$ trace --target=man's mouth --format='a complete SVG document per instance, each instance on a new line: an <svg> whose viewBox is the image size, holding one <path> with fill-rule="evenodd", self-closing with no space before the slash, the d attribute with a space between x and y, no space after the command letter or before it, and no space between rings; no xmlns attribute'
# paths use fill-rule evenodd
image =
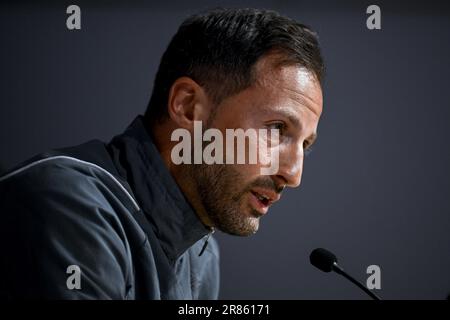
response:
<svg viewBox="0 0 450 320"><path fill-rule="evenodd" d="M250 201L253 208L258 212L262 214L268 213L267 212L270 206L274 203L279 200L280 196L281 195L273 191L265 189L264 189L257 188L250 191L251 195L251 199Z"/></svg>

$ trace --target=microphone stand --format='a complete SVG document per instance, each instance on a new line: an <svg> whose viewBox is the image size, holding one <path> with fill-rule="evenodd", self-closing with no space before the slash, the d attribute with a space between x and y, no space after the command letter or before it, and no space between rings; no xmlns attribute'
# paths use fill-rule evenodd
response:
<svg viewBox="0 0 450 320"><path fill-rule="evenodd" d="M361 289L373 299L376 300L381 300L381 298L367 288L357 280L348 274L335 262L334 262L332 267L335 272L343 276Z"/></svg>

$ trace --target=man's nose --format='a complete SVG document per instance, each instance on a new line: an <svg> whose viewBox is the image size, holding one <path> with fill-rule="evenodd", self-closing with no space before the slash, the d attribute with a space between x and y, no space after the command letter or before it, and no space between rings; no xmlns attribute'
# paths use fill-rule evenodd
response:
<svg viewBox="0 0 450 320"><path fill-rule="evenodd" d="M303 150L303 146L301 145L290 149L280 155L280 167L278 173L279 177L284 181L286 186L294 188L300 186L301 182L304 155Z"/></svg>

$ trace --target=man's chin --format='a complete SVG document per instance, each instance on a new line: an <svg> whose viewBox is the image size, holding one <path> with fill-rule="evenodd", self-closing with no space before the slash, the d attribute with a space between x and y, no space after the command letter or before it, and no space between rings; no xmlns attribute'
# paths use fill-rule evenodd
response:
<svg viewBox="0 0 450 320"><path fill-rule="evenodd" d="M252 216L247 218L238 225L232 224L234 225L225 225L218 227L219 230L225 233L236 236L240 236L245 237L250 236L254 234L258 231L259 227L259 217L256 217Z"/></svg>

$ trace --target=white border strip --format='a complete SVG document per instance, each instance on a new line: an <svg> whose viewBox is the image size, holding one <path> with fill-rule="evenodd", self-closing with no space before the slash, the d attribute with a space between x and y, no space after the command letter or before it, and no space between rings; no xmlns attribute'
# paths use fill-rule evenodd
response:
<svg viewBox="0 0 450 320"><path fill-rule="evenodd" d="M36 161L29 164L5 175L5 176L0 177L0 182L1 182L32 167L47 161L58 159L65 159L74 161L84 165L90 166L98 169L109 176L121 189L129 198L132 202L135 207L139 212L140 208L136 201L120 182L109 172L103 168L93 163L88 162L75 158L67 156L53 156Z"/></svg>

